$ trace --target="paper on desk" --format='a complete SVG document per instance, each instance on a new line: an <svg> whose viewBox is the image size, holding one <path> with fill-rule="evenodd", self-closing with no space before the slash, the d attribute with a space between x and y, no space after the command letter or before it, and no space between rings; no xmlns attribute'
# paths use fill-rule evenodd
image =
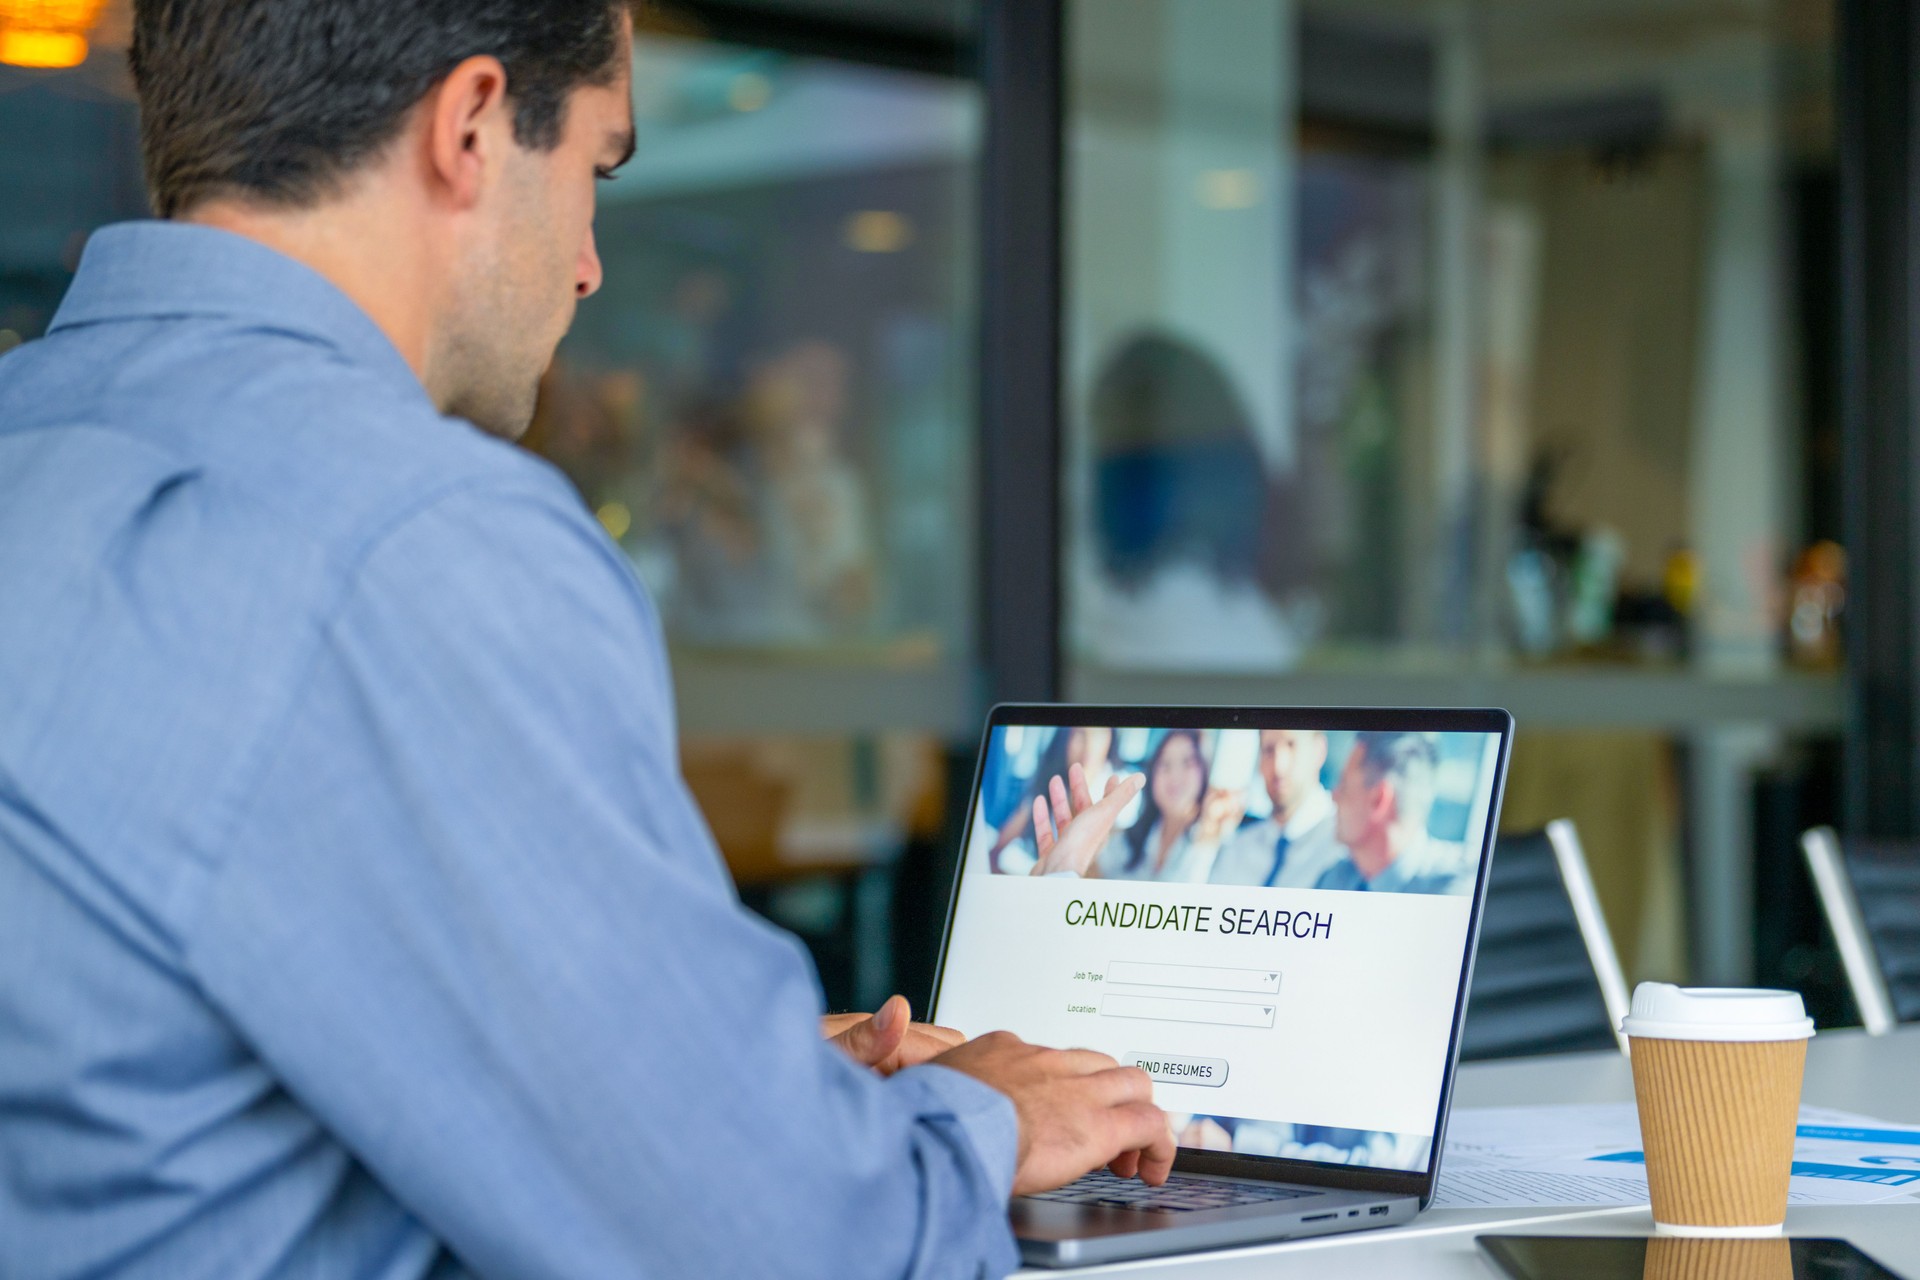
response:
<svg viewBox="0 0 1920 1280"><path fill-rule="evenodd" d="M1607 1206L1645 1204L1648 1200L1636 1108L1629 1104L1460 1109L1453 1113L1435 1207ZM1920 1200L1920 1126L1895 1125L1825 1108L1802 1107L1789 1192L1789 1203L1810 1205Z"/></svg>

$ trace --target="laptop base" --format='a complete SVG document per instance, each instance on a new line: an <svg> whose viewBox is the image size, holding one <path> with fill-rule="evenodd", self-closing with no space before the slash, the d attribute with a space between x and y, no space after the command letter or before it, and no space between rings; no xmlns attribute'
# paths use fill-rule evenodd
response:
<svg viewBox="0 0 1920 1280"><path fill-rule="evenodd" d="M1396 1225L1412 1221L1419 1209L1416 1197L1308 1187L1299 1188L1310 1193L1296 1199L1185 1213L1164 1213L1019 1197L1010 1206L1013 1228L1025 1264L1053 1268L1082 1266L1202 1250L1257 1244Z"/></svg>

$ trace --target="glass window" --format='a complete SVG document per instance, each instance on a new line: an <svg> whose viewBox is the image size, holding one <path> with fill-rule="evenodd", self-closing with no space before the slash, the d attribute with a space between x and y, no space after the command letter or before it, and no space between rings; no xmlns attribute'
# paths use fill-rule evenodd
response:
<svg viewBox="0 0 1920 1280"><path fill-rule="evenodd" d="M969 658L973 287L973 192L979 109L975 85L945 77L644 31L635 44L638 155L603 191L596 229L607 285L583 306L548 380L531 445L564 467L638 567L659 601L672 641L684 651L779 656L806 653L925 667Z"/></svg>
<svg viewBox="0 0 1920 1280"><path fill-rule="evenodd" d="M1067 368L1070 653L1082 669L1266 672L1359 659L1409 668L1597 658L1753 672L1836 661L1831 593L1841 562L1808 519L1803 445L1825 407L1806 399L1808 266L1798 242L1806 175L1831 173L1830 5L1748 7L1693 2L1467 3L1373 0L1221 5L1159 0L1076 0L1068 5Z"/></svg>
<svg viewBox="0 0 1920 1280"><path fill-rule="evenodd" d="M595 228L606 284L582 306L548 376L528 445L562 467L633 562L659 605L673 654L686 773L749 904L805 936L834 1006L870 1006L928 967L943 886L910 894L896 935L892 885L940 863L947 779L941 736L973 732L975 297L980 89L971 79L885 64L897 32L884 13L796 6L784 23L824 20L804 55L756 43L751 22L716 39L691 7L648 10L634 44L637 155L601 192ZM957 34L971 6L923 6ZM865 47L835 51L851 30Z"/></svg>

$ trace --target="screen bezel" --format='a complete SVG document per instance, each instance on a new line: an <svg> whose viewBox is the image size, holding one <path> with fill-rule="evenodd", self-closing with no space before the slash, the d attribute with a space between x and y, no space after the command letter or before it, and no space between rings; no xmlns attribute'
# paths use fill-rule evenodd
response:
<svg viewBox="0 0 1920 1280"><path fill-rule="evenodd" d="M1429 1204L1438 1178L1493 849L1497 832L1514 729L1513 717L1503 709L1178 706L1002 703L990 709L982 735L943 929L929 1015L937 1022L960 887L968 864L988 748L995 730L1013 724L1051 728L1093 725L1179 729L1292 729L1330 731L1396 730L1418 732L1495 734L1499 739L1498 757L1471 902L1469 924L1428 1165L1424 1171L1386 1170L1287 1158L1181 1148L1175 1160L1176 1171L1309 1183L1341 1189L1418 1196L1422 1210Z"/></svg>

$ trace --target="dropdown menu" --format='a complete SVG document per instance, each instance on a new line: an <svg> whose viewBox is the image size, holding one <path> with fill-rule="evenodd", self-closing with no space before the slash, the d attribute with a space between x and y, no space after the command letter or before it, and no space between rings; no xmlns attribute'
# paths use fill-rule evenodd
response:
<svg viewBox="0 0 1920 1280"><path fill-rule="evenodd" d="M1273 995L1278 993L1280 974L1277 969L1251 969L1113 960L1108 964L1105 979L1108 984L1173 987Z"/></svg>
<svg viewBox="0 0 1920 1280"><path fill-rule="evenodd" d="M1274 1024L1275 1008L1273 1003L1236 1002L1110 992L1103 999L1100 1012L1106 1016L1189 1023L1199 1023L1269 1029Z"/></svg>

